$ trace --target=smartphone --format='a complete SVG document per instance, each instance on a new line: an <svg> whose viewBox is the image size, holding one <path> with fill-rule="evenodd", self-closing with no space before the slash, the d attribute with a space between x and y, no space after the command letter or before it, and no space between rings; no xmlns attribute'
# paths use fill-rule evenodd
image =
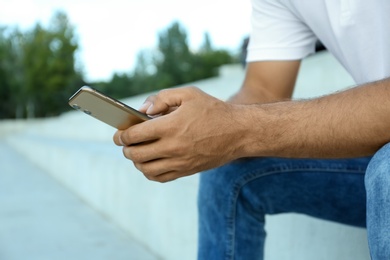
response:
<svg viewBox="0 0 390 260"><path fill-rule="evenodd" d="M135 109L130 107L125 104L98 91L92 88L87 86L82 86L69 100L69 105L77 110L83 111L84 113L93 117L117 129L122 130L126 129L131 126L145 121L151 119L151 118Z"/></svg>

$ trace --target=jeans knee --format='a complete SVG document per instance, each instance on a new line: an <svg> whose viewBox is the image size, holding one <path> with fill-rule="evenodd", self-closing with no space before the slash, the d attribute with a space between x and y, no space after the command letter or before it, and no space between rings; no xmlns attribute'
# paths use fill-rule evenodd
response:
<svg viewBox="0 0 390 260"><path fill-rule="evenodd" d="M198 196L198 200L199 206L203 207L208 204L212 204L213 205L218 204L219 201L227 197L233 178L234 172L238 173L239 169L235 169L230 163L221 167L206 171L200 174L200 179Z"/></svg>
<svg viewBox="0 0 390 260"><path fill-rule="evenodd" d="M390 181L390 142L376 152L369 163L366 171L365 180L366 189L368 190L371 188L377 188L384 185L389 187Z"/></svg>
<svg viewBox="0 0 390 260"><path fill-rule="evenodd" d="M200 180L198 196L198 203L199 207L204 207L208 205L215 207L217 205L222 206L237 188L248 173L249 173L255 169L262 168L267 159L260 159L244 159L238 160L217 168L204 172L200 174Z"/></svg>
<svg viewBox="0 0 390 260"><path fill-rule="evenodd" d="M388 236L390 228L389 213L388 209L390 204L390 144L386 144L375 154L368 165L365 177L365 183L367 194L367 224L368 240L372 259L388 259L390 251L388 240Z"/></svg>

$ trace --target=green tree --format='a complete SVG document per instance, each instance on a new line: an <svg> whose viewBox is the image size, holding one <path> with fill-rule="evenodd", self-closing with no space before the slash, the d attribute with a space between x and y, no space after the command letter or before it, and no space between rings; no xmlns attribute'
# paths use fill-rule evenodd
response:
<svg viewBox="0 0 390 260"><path fill-rule="evenodd" d="M191 67L192 55L189 49L187 38L187 32L178 22L174 22L168 29L159 34L159 41L158 48L160 53L156 60L156 64L158 82L156 87L161 88L169 86L173 86L191 81L191 75L190 77Z"/></svg>
<svg viewBox="0 0 390 260"><path fill-rule="evenodd" d="M158 89L161 84L162 83L158 84L157 76L157 71L155 59L156 59L156 53L151 50L145 49L140 51L137 55L136 65L134 70L132 74L133 81L133 85L131 87L134 94L146 93Z"/></svg>
<svg viewBox="0 0 390 260"><path fill-rule="evenodd" d="M134 79L125 73L120 74L115 72L110 81L102 85L100 85L99 89L108 95L109 95L115 98L121 98L131 96L135 94L132 90L133 80Z"/></svg>
<svg viewBox="0 0 390 260"><path fill-rule="evenodd" d="M49 29L45 29L38 24L29 32L25 36L23 46L23 65L25 72L25 85L28 98L26 104L26 113L27 117L37 117L57 115L66 109L66 102L73 90L82 84L82 78L76 71L74 67L75 62L74 57L75 52L78 46L75 40L73 27L71 26L65 13L61 12L57 12L51 20Z"/></svg>
<svg viewBox="0 0 390 260"><path fill-rule="evenodd" d="M8 40L5 36L5 28L0 28L0 101L1 99L0 106L0 118L4 118L8 115L12 113L11 111L11 106L10 102L11 96L11 89L9 75L8 63L9 59L8 57L9 51Z"/></svg>
<svg viewBox="0 0 390 260"><path fill-rule="evenodd" d="M24 84L24 79L23 75L24 71L21 63L22 55L21 48L22 36L18 29L10 29L4 27L0 29L0 100L2 101L0 104L0 118L11 118L15 117L18 118L23 116L23 108L21 105L25 98L25 92L23 88Z"/></svg>
<svg viewBox="0 0 390 260"><path fill-rule="evenodd" d="M158 34L158 45L156 51L144 49L140 51L137 56L136 65L134 71L130 74L115 74L110 82L103 82L95 83L94 86L105 92L117 97L122 97L144 93L175 86L218 75L218 69L221 65L235 62L234 58L228 51L216 49L213 47L210 35L206 32L204 36L204 41L198 51L191 51L188 45L187 33L183 26L178 22L174 22L169 26Z"/></svg>
<svg viewBox="0 0 390 260"><path fill-rule="evenodd" d="M205 32L204 35L204 39L199 51L201 53L209 53L213 52L213 48L211 40L211 38L208 32Z"/></svg>
<svg viewBox="0 0 390 260"><path fill-rule="evenodd" d="M196 53L194 55L192 63L193 67L191 71L192 71L192 76L194 80L207 78L217 76L218 74L219 67L225 64L235 63L234 57L226 50L215 50L212 43L210 35L207 33L204 34L204 39L199 51Z"/></svg>

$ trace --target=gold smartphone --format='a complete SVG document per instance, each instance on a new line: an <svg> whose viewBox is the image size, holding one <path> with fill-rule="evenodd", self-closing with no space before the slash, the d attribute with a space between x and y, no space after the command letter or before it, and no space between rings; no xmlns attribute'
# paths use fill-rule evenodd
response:
<svg viewBox="0 0 390 260"><path fill-rule="evenodd" d="M123 103L113 98L109 97L102 93L88 86L84 86L77 91L74 95L70 97L69 101L69 105L75 109L82 111L86 114L91 116L107 124L112 126L117 129L122 130L126 129L131 126L145 121L151 119L151 118L135 109L130 107Z"/></svg>

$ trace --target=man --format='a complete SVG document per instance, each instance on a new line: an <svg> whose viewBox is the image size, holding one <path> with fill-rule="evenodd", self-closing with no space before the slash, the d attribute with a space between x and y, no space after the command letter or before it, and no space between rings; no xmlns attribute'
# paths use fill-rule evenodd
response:
<svg viewBox="0 0 390 260"><path fill-rule="evenodd" d="M199 240L199 259L262 259L265 236L264 227L264 215L285 212L297 212L356 226L367 226L370 251L372 259L390 259L390 144L390 87L390 31L390 0L376 0L369 2L361 0L319 0L309 1L287 0L252 0L253 11L252 22L253 29L248 50L248 63L246 75L242 88L229 102L222 102L193 87L165 90L149 98L140 110L151 115L164 115L117 133L114 137L115 143L123 146L124 154L148 179L163 182L211 169L201 175L199 198L200 229ZM345 91L312 100L290 101L301 60L313 51L317 38L332 52L354 78L358 86Z"/></svg>

